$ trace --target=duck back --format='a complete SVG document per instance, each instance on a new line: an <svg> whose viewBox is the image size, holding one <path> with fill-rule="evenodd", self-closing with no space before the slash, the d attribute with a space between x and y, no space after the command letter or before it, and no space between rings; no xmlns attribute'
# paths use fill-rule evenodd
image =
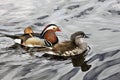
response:
<svg viewBox="0 0 120 80"><path fill-rule="evenodd" d="M54 44L53 51L63 53L66 51L68 51L72 50L76 47L75 44L70 41L67 41L59 43L55 45Z"/></svg>

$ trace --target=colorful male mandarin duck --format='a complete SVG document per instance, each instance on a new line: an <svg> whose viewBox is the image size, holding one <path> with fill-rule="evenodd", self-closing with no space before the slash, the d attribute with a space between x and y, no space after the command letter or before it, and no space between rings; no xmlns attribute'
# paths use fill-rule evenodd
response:
<svg viewBox="0 0 120 80"><path fill-rule="evenodd" d="M51 49L52 50L47 49L49 50L46 49L47 52L44 53L60 56L67 56L65 57L70 56L68 57L78 55L80 54L84 54L85 51L87 51L88 47L87 43L84 41L84 38L88 38L85 34L84 32L80 31L76 32L75 33L71 35L71 40L70 41L66 41L55 44Z"/></svg>
<svg viewBox="0 0 120 80"><path fill-rule="evenodd" d="M57 42L58 44L59 39L58 41L58 38L55 33L57 31L61 31L57 25L53 24L48 24L50 25L47 25L41 33L34 33L32 29L30 28L32 27L26 27L24 30L24 34L22 35L5 35L5 36L13 38L15 42L20 44L24 46L33 47L42 47L49 46L47 47L55 45Z"/></svg>

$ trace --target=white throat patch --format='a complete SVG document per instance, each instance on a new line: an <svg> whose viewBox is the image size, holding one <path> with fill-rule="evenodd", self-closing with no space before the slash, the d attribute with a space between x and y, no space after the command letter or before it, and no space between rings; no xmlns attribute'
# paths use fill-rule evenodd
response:
<svg viewBox="0 0 120 80"><path fill-rule="evenodd" d="M84 38L80 38L80 43L84 43Z"/></svg>

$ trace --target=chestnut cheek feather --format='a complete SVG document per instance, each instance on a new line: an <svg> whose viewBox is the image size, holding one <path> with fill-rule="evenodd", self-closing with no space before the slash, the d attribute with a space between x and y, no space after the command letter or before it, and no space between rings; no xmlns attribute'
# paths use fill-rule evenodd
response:
<svg viewBox="0 0 120 80"><path fill-rule="evenodd" d="M52 36L54 37L45 36L44 38L52 43L56 42L56 37Z"/></svg>
<svg viewBox="0 0 120 80"><path fill-rule="evenodd" d="M48 30L44 35L44 39L46 39L46 40L51 42L52 44L57 43L58 40L56 35L54 31L52 30Z"/></svg>

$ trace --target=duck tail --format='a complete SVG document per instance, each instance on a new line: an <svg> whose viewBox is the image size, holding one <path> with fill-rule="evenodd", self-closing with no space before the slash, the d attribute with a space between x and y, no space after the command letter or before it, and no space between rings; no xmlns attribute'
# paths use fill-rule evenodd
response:
<svg viewBox="0 0 120 80"><path fill-rule="evenodd" d="M10 37L8 38L16 39L20 37L18 36L12 35L4 34L5 37Z"/></svg>

